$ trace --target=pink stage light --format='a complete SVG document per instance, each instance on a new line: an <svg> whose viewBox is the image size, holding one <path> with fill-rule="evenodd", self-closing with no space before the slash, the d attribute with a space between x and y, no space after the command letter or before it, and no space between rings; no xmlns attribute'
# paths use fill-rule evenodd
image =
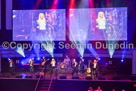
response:
<svg viewBox="0 0 136 91"><path fill-rule="evenodd" d="M51 9L57 9L58 1L59 0L54 0L53 4L52 5Z"/></svg>
<svg viewBox="0 0 136 91"><path fill-rule="evenodd" d="M38 0L35 6L34 5L34 9L38 9L39 6L42 0Z"/></svg>
<svg viewBox="0 0 136 91"><path fill-rule="evenodd" d="M134 87L136 87L136 84L134 84Z"/></svg>
<svg viewBox="0 0 136 91"><path fill-rule="evenodd" d="M94 8L94 5L93 0L89 0L89 8Z"/></svg>
<svg viewBox="0 0 136 91"><path fill-rule="evenodd" d="M111 3L110 0L106 0L107 6L110 7L111 7Z"/></svg>
<svg viewBox="0 0 136 91"><path fill-rule="evenodd" d="M75 8L75 0L71 0L70 3L69 9L71 9Z"/></svg>

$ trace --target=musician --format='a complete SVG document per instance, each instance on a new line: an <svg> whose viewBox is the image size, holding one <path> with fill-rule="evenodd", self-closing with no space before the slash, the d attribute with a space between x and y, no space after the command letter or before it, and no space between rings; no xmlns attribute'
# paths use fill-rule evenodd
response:
<svg viewBox="0 0 136 91"><path fill-rule="evenodd" d="M29 60L30 71L31 73L34 72L34 67L33 69L34 63L34 58L30 59Z"/></svg>
<svg viewBox="0 0 136 91"><path fill-rule="evenodd" d="M46 66L46 59L43 55L42 64L41 62L42 70L44 72L44 76L45 78L46 69L45 64Z"/></svg>
<svg viewBox="0 0 136 91"><path fill-rule="evenodd" d="M65 69L67 69L71 67L70 63L70 59L67 54L65 60L64 58Z"/></svg>
<svg viewBox="0 0 136 91"><path fill-rule="evenodd" d="M40 29L38 30L46 30L46 20L44 14L45 13L40 13L39 15L39 19L37 20L37 24L39 25L36 27Z"/></svg>
<svg viewBox="0 0 136 91"><path fill-rule="evenodd" d="M44 13L39 13L39 17L37 21L37 30L39 31L36 31L37 37L41 39L45 39L47 37L45 36L44 36L46 32L46 21Z"/></svg>
<svg viewBox="0 0 136 91"><path fill-rule="evenodd" d="M80 59L81 59L79 63L80 63L81 67L80 65L81 69L81 73L84 74L84 60L81 56Z"/></svg>
<svg viewBox="0 0 136 91"><path fill-rule="evenodd" d="M96 21L98 24L99 25L95 27L98 27L100 29L106 29L106 20L104 14L104 12L98 12L98 19L97 17Z"/></svg>
<svg viewBox="0 0 136 91"><path fill-rule="evenodd" d="M97 27L101 35L100 36L101 39L105 39L106 25L106 19L104 13L105 12L100 12L102 11L98 12L98 18L96 19L96 23L99 24L95 27Z"/></svg>
<svg viewBox="0 0 136 91"><path fill-rule="evenodd" d="M43 58L41 64L42 68L45 68L46 59L43 55Z"/></svg>
<svg viewBox="0 0 136 91"><path fill-rule="evenodd" d="M12 59L10 59L9 64L9 70L11 75L13 75L14 69L14 63Z"/></svg>
<svg viewBox="0 0 136 91"><path fill-rule="evenodd" d="M95 80L96 80L98 72L98 57L96 56L93 62L92 67L92 79Z"/></svg>
<svg viewBox="0 0 136 91"><path fill-rule="evenodd" d="M78 75L78 71L77 68L78 62L77 64L76 59L73 59L73 61L72 65L73 69L72 76L76 73L76 75Z"/></svg>
<svg viewBox="0 0 136 91"><path fill-rule="evenodd" d="M54 71L56 66L56 62L54 58L53 58L50 64L51 64L51 70L50 79Z"/></svg>

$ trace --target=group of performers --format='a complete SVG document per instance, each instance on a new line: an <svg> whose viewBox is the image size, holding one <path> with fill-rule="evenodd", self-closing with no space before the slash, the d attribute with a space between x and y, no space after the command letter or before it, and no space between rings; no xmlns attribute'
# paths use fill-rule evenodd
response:
<svg viewBox="0 0 136 91"><path fill-rule="evenodd" d="M94 60L92 61L94 62L90 61L88 62L88 66L87 68L84 62L84 60L81 56L80 59L79 63L76 59L72 59L74 60L71 62L69 57L67 55L66 58L63 60L65 61L59 64L57 64L57 61L53 58L51 59L50 66L50 77L52 77L52 75L54 72L57 77L57 71L58 67L63 68L61 69L67 70L69 66L72 70L72 76L76 75L74 74L78 75L79 72L81 75L87 74L90 74L94 80L97 79L98 71L98 57L96 56ZM47 65L47 61L50 59L46 59L43 55L43 57L40 64L42 68L42 72L44 73L44 78L47 71L46 67ZM34 58L30 58L29 61L29 65L28 63L29 67L30 73L33 73L34 71ZM13 66L14 64L12 59L9 61L10 73L13 74Z"/></svg>
<svg viewBox="0 0 136 91"><path fill-rule="evenodd" d="M86 68L85 70L86 65L84 63L84 59L81 57L80 56L81 61L80 59L79 63L75 60L77 59L74 59L72 65L73 68L72 77L75 73L77 76L80 71L81 74L85 74L86 73L91 75L93 80L96 80L98 75L98 70L99 72L98 67L99 67L98 64L98 57L96 56L94 60L92 61L94 62L89 61L88 64L87 70Z"/></svg>

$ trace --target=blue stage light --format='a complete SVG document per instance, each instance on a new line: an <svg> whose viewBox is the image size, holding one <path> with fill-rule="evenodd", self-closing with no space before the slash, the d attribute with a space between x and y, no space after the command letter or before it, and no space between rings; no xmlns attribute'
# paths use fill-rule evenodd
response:
<svg viewBox="0 0 136 91"><path fill-rule="evenodd" d="M10 61L10 58L8 58L8 61Z"/></svg>
<svg viewBox="0 0 136 91"><path fill-rule="evenodd" d="M108 65L107 61L105 64Z"/></svg>
<svg viewBox="0 0 136 91"><path fill-rule="evenodd" d="M18 52L16 53L18 53L24 57L25 57L24 50L22 47L18 47L16 51Z"/></svg>
<svg viewBox="0 0 136 91"><path fill-rule="evenodd" d="M122 62L124 62L123 58L121 61Z"/></svg>
<svg viewBox="0 0 136 91"><path fill-rule="evenodd" d="M24 62L22 60L21 64L24 65Z"/></svg>
<svg viewBox="0 0 136 91"><path fill-rule="evenodd" d="M40 60L39 56L37 59L38 60Z"/></svg>

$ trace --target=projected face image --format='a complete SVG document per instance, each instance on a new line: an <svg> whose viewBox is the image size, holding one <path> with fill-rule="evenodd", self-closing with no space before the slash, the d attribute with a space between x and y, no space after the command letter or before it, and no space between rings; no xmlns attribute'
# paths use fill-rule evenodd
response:
<svg viewBox="0 0 136 91"><path fill-rule="evenodd" d="M127 40L127 8L97 8L93 9L71 9L70 12L70 17L69 15L70 23L70 37L69 37L71 41L91 40L97 41L102 40Z"/></svg>
<svg viewBox="0 0 136 91"><path fill-rule="evenodd" d="M100 29L106 29L106 25L105 27L106 23L106 20L104 16L104 12L98 12L98 18L96 20L97 24L98 23L97 27Z"/></svg>
<svg viewBox="0 0 136 91"><path fill-rule="evenodd" d="M40 29L38 30L46 30L46 21L44 15L44 13L40 13L39 16L39 20L38 18L37 22L39 26L36 27Z"/></svg>
<svg viewBox="0 0 136 91"><path fill-rule="evenodd" d="M65 10L61 9L57 10L13 10L13 16L17 16L15 17L13 17L13 40L16 41L65 41Z"/></svg>

